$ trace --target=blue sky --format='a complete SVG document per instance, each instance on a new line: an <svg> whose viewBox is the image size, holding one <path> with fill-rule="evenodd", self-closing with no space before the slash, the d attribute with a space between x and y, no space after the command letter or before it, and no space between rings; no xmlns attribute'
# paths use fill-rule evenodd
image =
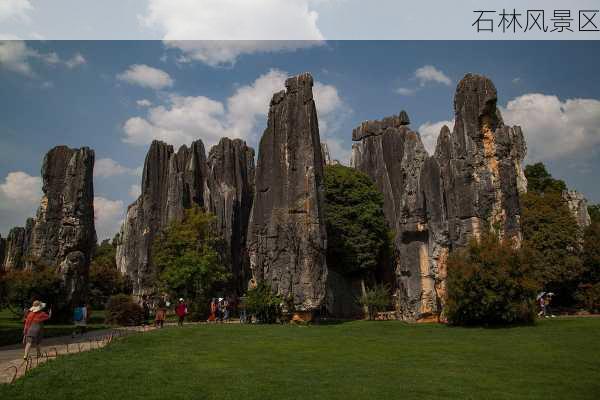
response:
<svg viewBox="0 0 600 400"><path fill-rule="evenodd" d="M600 42L539 42L517 41L439 42L357 41L302 42L289 45L279 42L243 43L170 43L158 41L33 41L0 43L0 232L4 237L12 225L23 225L27 215L33 215L39 199L39 173L42 155L54 145L88 146L96 150L97 167L95 181L99 237L114 235L127 205L132 202L140 180L139 173L151 138L158 137L178 145L200 137L208 147L224 135L242 137L254 148L265 124L271 93L281 89L284 77L309 70L316 80L315 93L323 137L339 160L348 160L352 129L365 119L378 119L407 109L414 129L420 131L426 145L431 149L442 122L452 119L454 87L467 71L490 76L498 88L499 104L507 123L522 125L529 145L529 161L544 161L555 176L565 179L570 187L581 191L593 202L600 202L600 189L597 176L600 172L600 79L597 70L600 60Z"/></svg>

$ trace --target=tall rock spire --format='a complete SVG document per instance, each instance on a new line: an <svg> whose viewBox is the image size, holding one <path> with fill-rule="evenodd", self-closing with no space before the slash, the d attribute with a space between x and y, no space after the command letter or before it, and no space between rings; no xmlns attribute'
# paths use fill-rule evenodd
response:
<svg viewBox="0 0 600 400"><path fill-rule="evenodd" d="M324 208L323 163L316 110L312 92L313 80L311 74L306 73L287 79L286 90L276 93L271 100L267 127L260 141L256 172L256 191L249 225L248 244L250 261L253 277L258 281L265 281L276 291L292 303L296 310L311 311L320 308L324 301L327 275L326 256L326 232L323 212Z"/></svg>

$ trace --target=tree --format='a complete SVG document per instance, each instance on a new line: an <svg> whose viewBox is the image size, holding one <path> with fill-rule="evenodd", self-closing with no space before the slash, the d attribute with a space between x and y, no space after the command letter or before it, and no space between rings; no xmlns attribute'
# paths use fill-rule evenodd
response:
<svg viewBox="0 0 600 400"><path fill-rule="evenodd" d="M515 249L510 242L502 242L494 234L484 234L480 240L472 239L466 249L453 252L448 259L448 265L446 311L449 323L456 325L496 325L533 322L535 315L535 297L539 287L532 270L531 257L527 249Z"/></svg>
<svg viewBox="0 0 600 400"><path fill-rule="evenodd" d="M371 288L365 290L365 291L358 300L358 302L366 311L366 316L368 320L373 320L378 312L384 311L391 304L390 289L388 285L380 284L382 285L375 285Z"/></svg>
<svg viewBox="0 0 600 400"><path fill-rule="evenodd" d="M96 246L90 267L89 280L89 301L94 308L103 308L110 297L110 296L122 293L130 294L132 289L130 280L118 271L116 264L116 247L114 241L112 244L108 239Z"/></svg>
<svg viewBox="0 0 600 400"><path fill-rule="evenodd" d="M283 299L281 296L274 294L271 288L268 284L261 282L254 288L248 290L245 304L246 302L247 311L252 315L261 323L273 324L282 316L282 307Z"/></svg>
<svg viewBox="0 0 600 400"><path fill-rule="evenodd" d="M527 179L528 192L538 193L555 192L561 193L567 189L565 182L561 180L554 179L548 171L543 163L539 162L532 165L527 165L524 172Z"/></svg>
<svg viewBox="0 0 600 400"><path fill-rule="evenodd" d="M4 302L12 310L15 315L22 315L22 311L30 306L33 300L39 300L44 302L55 311L64 309L66 294L61 276L52 268L39 268L34 271L30 270L16 270L7 272L3 278L5 289L6 298Z"/></svg>
<svg viewBox="0 0 600 400"><path fill-rule="evenodd" d="M573 295L577 287L583 268L579 253L581 233L574 217L569 210L560 192L549 191L542 193L530 192L521 196L521 204L522 208L521 223L523 238L523 246L531 251L535 268L535 276L546 291L551 291L557 294L554 301L558 305L571 305L573 301Z"/></svg>
<svg viewBox="0 0 600 400"><path fill-rule="evenodd" d="M373 182L367 175L357 170L339 165L333 165L325 167L325 218L328 244L327 251L327 266L345 274L363 274L367 272L374 272L390 249L391 245L389 229L386 223L383 211L383 195L378 191Z"/></svg>
<svg viewBox="0 0 600 400"><path fill-rule="evenodd" d="M186 210L184 219L180 222L172 222L155 240L152 247L152 260L157 272L159 285L158 290L166 291L175 297L183 297L190 300L203 310L207 307L209 297L219 286L224 284L230 279L230 275L217 251L220 247L222 239L215 235L214 216L204 212L197 207Z"/></svg>
<svg viewBox="0 0 600 400"><path fill-rule="evenodd" d="M587 227L584 233L584 241L582 253L583 271L576 297L581 305L590 311L595 312L600 311L600 222L594 222Z"/></svg>

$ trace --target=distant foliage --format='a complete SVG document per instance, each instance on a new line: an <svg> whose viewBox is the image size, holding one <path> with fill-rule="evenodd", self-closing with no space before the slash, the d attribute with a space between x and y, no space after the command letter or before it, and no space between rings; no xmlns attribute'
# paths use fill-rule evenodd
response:
<svg viewBox="0 0 600 400"><path fill-rule="evenodd" d="M496 325L522 323L529 323L534 320L536 308L535 297L539 287L533 276L530 256L527 251L514 249L509 243L502 243L496 236L489 234L482 237L480 241L472 240L466 249L452 253L448 261L447 294L446 311L449 323L456 325Z"/></svg>
<svg viewBox="0 0 600 400"><path fill-rule="evenodd" d="M216 250L222 248L221 239L215 234L214 221L214 216L204 212L197 207L186 210L185 218L180 222L174 222L154 240L152 251L152 261L157 270L159 286L156 290L169 292L173 298L181 297L199 304L208 304L209 300L231 277L224 264L223 259Z"/></svg>
<svg viewBox="0 0 600 400"><path fill-rule="evenodd" d="M584 241L582 253L583 267L583 271L580 284L576 294L576 298L581 306L592 312L600 312L600 222L594 222L584 231Z"/></svg>
<svg viewBox="0 0 600 400"><path fill-rule="evenodd" d="M538 163L531 165L527 165L524 172L527 179L528 192L533 193L547 193L552 192L557 193L561 193L567 189L565 182L561 180L554 179L548 171L543 163Z"/></svg>
<svg viewBox="0 0 600 400"><path fill-rule="evenodd" d="M30 307L33 300L39 300L45 303L55 311L64 309L66 294L61 277L53 268L39 268L34 271L24 270L11 271L5 274L2 279L6 298L2 302L16 313L14 314L21 314L23 309Z"/></svg>
<svg viewBox="0 0 600 400"><path fill-rule="evenodd" d="M246 304L247 312L252 315L261 323L271 324L277 322L282 314L282 306L283 300L281 296L276 295L268 284L263 283L259 283L256 288L249 289L246 296Z"/></svg>
<svg viewBox="0 0 600 400"><path fill-rule="evenodd" d="M554 304L568 306L573 304L574 300L573 295L578 285L583 270L583 266L580 256L580 244L581 233L574 216L570 212L566 203L559 192L552 192L540 193L530 192L521 196L521 203L522 209L521 222L523 237L523 246L530 250L535 271L535 275L545 290L556 293Z"/></svg>
<svg viewBox="0 0 600 400"><path fill-rule="evenodd" d="M105 322L108 324L128 326L140 325L144 319L144 311L142 307L133 300L131 296L123 294L116 294L118 295L111 296L107 304Z"/></svg>
<svg viewBox="0 0 600 400"><path fill-rule="evenodd" d="M89 276L89 301L92 307L97 309L104 308L110 296L121 293L130 294L132 290L131 283L127 278L118 271L115 258L116 254L116 246L108 240L104 240L100 245L97 245L91 262Z"/></svg>
<svg viewBox="0 0 600 400"><path fill-rule="evenodd" d="M390 289L388 285L376 285L366 290L357 301L367 312L366 319L373 320L378 312L383 312L390 306L391 302Z"/></svg>
<svg viewBox="0 0 600 400"><path fill-rule="evenodd" d="M390 233L384 217L383 208L383 195L378 191L373 182L368 176L357 170L339 165L325 167L325 217L328 243L327 250L327 266L346 274L359 273L374 271L385 256L390 250Z"/></svg>

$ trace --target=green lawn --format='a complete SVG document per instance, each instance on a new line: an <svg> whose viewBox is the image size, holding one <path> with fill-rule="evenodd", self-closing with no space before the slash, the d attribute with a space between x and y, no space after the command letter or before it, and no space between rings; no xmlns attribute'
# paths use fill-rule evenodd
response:
<svg viewBox="0 0 600 400"><path fill-rule="evenodd" d="M21 319L14 316L14 314L7 309L0 310L0 346L21 343L22 339L23 323ZM44 331L44 337L54 337L72 334L74 326L69 324L61 325L45 324ZM104 311L93 311L91 314L91 320L88 325L88 329L92 330L108 328L108 326L103 324L104 316Z"/></svg>
<svg viewBox="0 0 600 400"><path fill-rule="evenodd" d="M454 328L431 324L411 325L398 322L352 322L335 325L309 326L258 326L220 325L175 327L129 337L104 349L61 358L36 369L13 385L0 387L0 398L7 399L351 399L597 399L600 392L600 318L581 318L542 321L537 326L500 329Z"/></svg>

